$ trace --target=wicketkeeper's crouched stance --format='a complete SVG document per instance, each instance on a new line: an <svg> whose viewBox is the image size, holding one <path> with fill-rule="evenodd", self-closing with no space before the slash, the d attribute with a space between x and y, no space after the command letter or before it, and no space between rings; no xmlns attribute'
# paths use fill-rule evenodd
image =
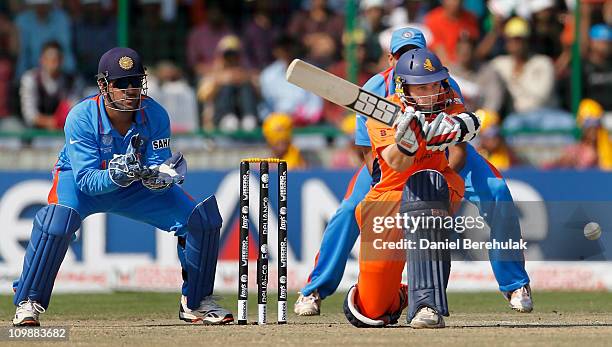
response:
<svg viewBox="0 0 612 347"><path fill-rule="evenodd" d="M448 84L448 72L433 53L425 49L416 49L403 54L397 63L395 70L396 94L390 98L403 107L404 111L392 128L368 119L367 124L374 154L378 159L381 170L381 181L373 187L356 210L356 217L361 228L360 267L358 283L350 289L345 301L344 310L349 322L358 327L380 327L397 322L404 308L408 307L407 320L413 328L441 328L445 326L443 317L449 314L446 292L450 271L450 250L430 248L418 249L423 239L430 242L443 241L450 237L451 229L445 229L441 223L409 223L406 229L394 227L395 223L383 222L384 218L394 219L397 214L419 217L423 221L430 217L445 217L453 214L464 194L464 183L461 177L450 168L445 153L446 147L471 140L476 135L480 125L477 117L467 112ZM401 284L402 274L407 259L408 265L408 285ZM402 244L403 249L389 246Z"/></svg>
<svg viewBox="0 0 612 347"><path fill-rule="evenodd" d="M128 48L113 48L100 58L97 80L101 93L77 104L69 113L65 127L65 145L54 168L53 185L48 198L48 204L37 212L21 275L14 285L14 303L17 307L13 325L39 325L39 314L47 309L58 271L76 231L87 216L102 212L113 213L150 224L160 229L174 232L179 240L177 249L182 268L184 281L179 307L179 316L183 321L221 324L233 322L232 314L213 301L212 297L218 253L219 235L222 223L215 197L211 196L201 202L194 201L177 183L182 183L186 170L186 163L180 153L172 155L169 147L170 127L168 114L159 104L146 96L146 75L138 53Z"/></svg>

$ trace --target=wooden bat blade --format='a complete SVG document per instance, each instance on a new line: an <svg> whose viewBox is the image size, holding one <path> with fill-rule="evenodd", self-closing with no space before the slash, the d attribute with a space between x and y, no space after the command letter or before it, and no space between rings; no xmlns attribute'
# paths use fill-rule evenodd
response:
<svg viewBox="0 0 612 347"><path fill-rule="evenodd" d="M289 82L313 93L331 102L390 126L392 126L395 119L401 111L400 106L370 92L364 90L358 86L337 76L296 58L289 66L286 74L286 78Z"/></svg>

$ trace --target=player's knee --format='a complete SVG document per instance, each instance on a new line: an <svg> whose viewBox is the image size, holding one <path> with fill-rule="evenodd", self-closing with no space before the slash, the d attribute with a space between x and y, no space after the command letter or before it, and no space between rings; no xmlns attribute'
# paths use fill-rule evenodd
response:
<svg viewBox="0 0 612 347"><path fill-rule="evenodd" d="M386 321L379 319L372 319L363 314L359 309L356 303L358 292L356 286L352 286L348 292L344 302L343 309L346 317L351 324L356 327L363 328L377 328L384 327L387 323Z"/></svg>
<svg viewBox="0 0 612 347"><path fill-rule="evenodd" d="M436 209L449 211L450 207L450 195L447 182L443 174L435 170L422 170L411 175L406 182L402 195L402 200L400 208L400 212L408 212L424 210L431 210Z"/></svg>
<svg viewBox="0 0 612 347"><path fill-rule="evenodd" d="M60 205L47 205L38 211L34 220L34 228L40 230L42 233L59 236L69 236L76 232L80 226L81 222L81 219L79 215L74 209Z"/></svg>
<svg viewBox="0 0 612 347"><path fill-rule="evenodd" d="M220 229L222 225L222 218L220 214L215 196L213 195L196 205L188 219L187 225L190 232L200 232L215 231Z"/></svg>

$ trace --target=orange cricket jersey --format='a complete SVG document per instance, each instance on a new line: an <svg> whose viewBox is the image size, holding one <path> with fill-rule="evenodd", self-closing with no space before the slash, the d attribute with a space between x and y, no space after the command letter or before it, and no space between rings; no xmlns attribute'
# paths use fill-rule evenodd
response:
<svg viewBox="0 0 612 347"><path fill-rule="evenodd" d="M381 153L386 147L395 143L395 129L372 119L368 119L366 124L371 141L373 154L377 158L380 166L381 174L380 181L370 190L373 194L391 191L402 191L408 178L414 173L420 170L427 169L432 169L441 172L446 170L450 170L447 158L445 152L439 151L431 151L426 149L425 143L420 144L416 154L414 163L406 170L402 172L398 172L392 169L383 159ZM465 108L454 91L445 112L449 114L457 114L465 111ZM403 106L396 95L392 95L387 98L397 104Z"/></svg>

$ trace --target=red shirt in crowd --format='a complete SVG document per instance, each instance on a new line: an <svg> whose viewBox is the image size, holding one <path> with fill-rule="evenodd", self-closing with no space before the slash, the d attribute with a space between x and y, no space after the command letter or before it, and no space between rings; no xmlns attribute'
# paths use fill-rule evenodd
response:
<svg viewBox="0 0 612 347"><path fill-rule="evenodd" d="M479 29L477 20L475 16L466 10L462 10L457 18L452 18L447 15L444 9L441 6L434 9L427 14L424 19L424 24L431 30L433 38L429 45L432 50L439 52L440 47L445 51L441 58L445 57L443 62L445 65L456 62L456 44L461 36L467 34L470 38L477 39L479 36Z"/></svg>

